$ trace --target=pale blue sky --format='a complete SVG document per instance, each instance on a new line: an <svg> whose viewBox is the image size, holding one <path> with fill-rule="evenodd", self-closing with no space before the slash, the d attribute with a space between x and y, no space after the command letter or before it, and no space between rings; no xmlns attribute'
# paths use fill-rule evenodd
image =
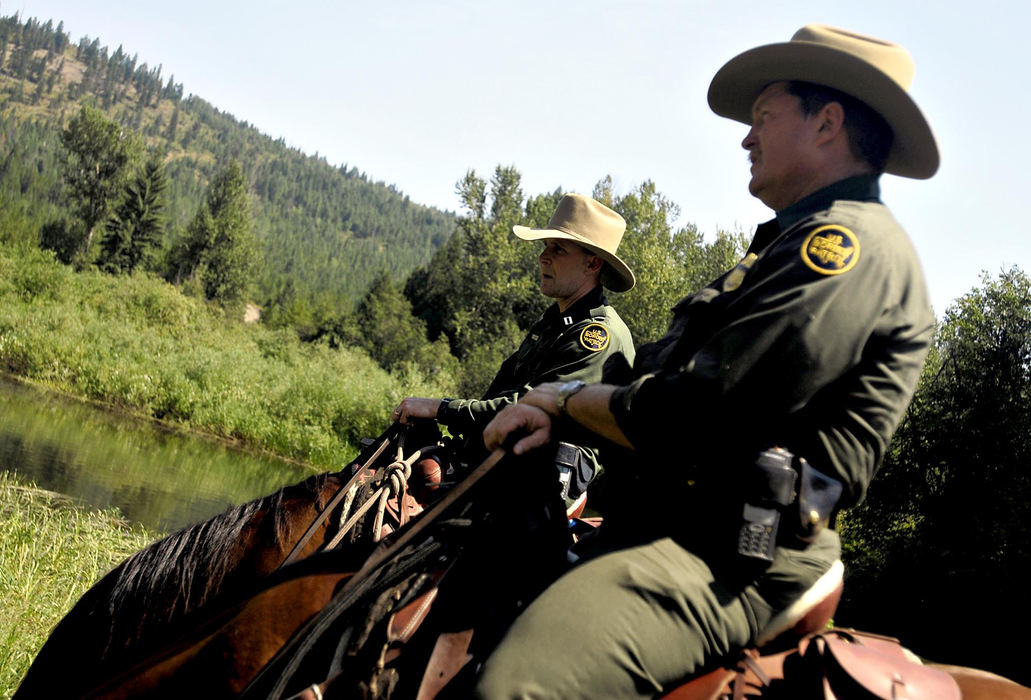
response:
<svg viewBox="0 0 1031 700"><path fill-rule="evenodd" d="M621 193L651 178L662 193L682 208L681 222L693 222L704 232L738 228L748 232L772 213L747 193L748 163L740 144L746 127L714 116L704 100L711 76L728 58L756 45L786 40L803 24L819 21L898 42L911 51L917 64L912 93L934 127L942 154L942 170L928 182L885 176L884 198L912 237L923 260L937 314L979 282L981 270L994 274L1015 264L1031 273L1031 244L1023 214L1031 150L1025 123L1030 113L1027 3L1010 0L916 2L893 0L839 3L640 0L512 1L464 0L351 2L323 0L179 1L123 0L0 0L1 14L63 21L72 38L97 37L112 49L120 45L206 101L303 151L323 155L331 164L347 163L410 194L412 200L456 211L455 182L470 168L487 176L498 163L516 165L529 195L559 189L589 193L595 182L609 173Z"/></svg>

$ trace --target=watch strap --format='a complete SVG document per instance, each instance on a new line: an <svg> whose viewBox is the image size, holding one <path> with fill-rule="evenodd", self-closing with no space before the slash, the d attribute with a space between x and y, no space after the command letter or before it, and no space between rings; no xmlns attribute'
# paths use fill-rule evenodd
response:
<svg viewBox="0 0 1031 700"><path fill-rule="evenodd" d="M559 415L565 415L567 410L567 405L568 399L583 389L587 384L581 380L573 380L562 385L559 389L556 398L556 406Z"/></svg>

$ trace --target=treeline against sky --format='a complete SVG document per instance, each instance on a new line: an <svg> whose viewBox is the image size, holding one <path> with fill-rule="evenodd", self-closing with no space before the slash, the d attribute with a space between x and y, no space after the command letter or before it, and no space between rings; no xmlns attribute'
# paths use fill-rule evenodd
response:
<svg viewBox="0 0 1031 700"><path fill-rule="evenodd" d="M334 167L273 140L195 96L183 97L182 86L119 47L113 52L86 36L75 45L59 25L15 16L0 19L0 197L5 197L9 229L19 227L65 261L129 273L137 266L110 260L134 252L103 255L121 218L133 213L116 207L118 194L111 194L110 213L96 214L100 205L88 200L101 185L77 177L107 138L109 159L129 159L142 174L145 162L159 184L127 175L125 200L161 191L160 246L142 267L178 284L200 264L196 247L217 236L221 183L232 169L234 186L248 191L250 204L232 217L237 228L251 226L260 249L246 292L263 309L267 325L293 328L301 338L364 348L387 370L413 363L425 372L454 374L467 393L475 394L487 384L493 371L548 302L537 290L536 246L512 238L512 224L546 225L562 191L528 197L513 166L499 166L488 180L468 171L457 183L464 211L458 216L415 204L391 187L372 182L355 168ZM591 194L623 213L629 225L620 254L637 270L639 286L617 303L639 343L656 338L666 329L671 304L736 262L744 242L741 233L718 232L710 243L691 225L677 227L680 211L647 181L626 194L614 193L609 179L602 179ZM109 235L97 252L90 240ZM210 291L216 283L197 281Z"/></svg>

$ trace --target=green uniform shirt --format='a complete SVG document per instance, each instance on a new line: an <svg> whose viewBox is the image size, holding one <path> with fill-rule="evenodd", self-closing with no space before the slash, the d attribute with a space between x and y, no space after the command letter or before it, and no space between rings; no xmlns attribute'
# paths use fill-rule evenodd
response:
<svg viewBox="0 0 1031 700"><path fill-rule="evenodd" d="M606 298L599 285L563 312L559 311L557 304L553 304L531 328L517 351L506 359L481 400L453 400L442 410L438 420L453 432L470 436L473 432L480 433L495 415L506 406L514 403L534 386L545 382L579 380L591 383L601 379L606 361L621 366L625 369L633 363L635 352L630 331Z"/></svg>
<svg viewBox="0 0 1031 700"><path fill-rule="evenodd" d="M742 478L760 450L779 444L845 484L842 507L860 499L916 386L934 323L921 269L906 235L879 200L876 177L842 180L783 211L758 229L743 263L705 289L680 303L669 335L639 349L634 370L637 380L614 391L609 407L637 451L605 459L614 498L594 544L601 550L546 589L517 619L482 671L477 697L656 697L696 670L755 641L761 629L805 591L841 556L837 533L824 529L811 544L779 545L768 569L734 559L742 514Z"/></svg>
<svg viewBox="0 0 1031 700"><path fill-rule="evenodd" d="M639 349L634 382L616 391L610 405L619 425L638 450L640 470L646 470L660 453L679 470L673 477L732 490L741 465L759 451L775 445L785 447L844 484L842 508L859 502L915 389L932 335L934 319L921 266L907 236L880 200L877 177L863 176L842 180L777 213L777 218L759 226L745 259L737 267L677 306L671 332L659 342Z"/></svg>

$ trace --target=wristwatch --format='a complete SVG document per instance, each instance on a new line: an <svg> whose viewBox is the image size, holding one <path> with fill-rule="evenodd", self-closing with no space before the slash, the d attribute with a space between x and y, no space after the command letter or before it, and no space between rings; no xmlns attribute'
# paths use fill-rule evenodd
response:
<svg viewBox="0 0 1031 700"><path fill-rule="evenodd" d="M566 404L569 398L584 388L587 384L581 380L573 380L564 383L559 387L556 399L556 408L560 416L566 414Z"/></svg>

